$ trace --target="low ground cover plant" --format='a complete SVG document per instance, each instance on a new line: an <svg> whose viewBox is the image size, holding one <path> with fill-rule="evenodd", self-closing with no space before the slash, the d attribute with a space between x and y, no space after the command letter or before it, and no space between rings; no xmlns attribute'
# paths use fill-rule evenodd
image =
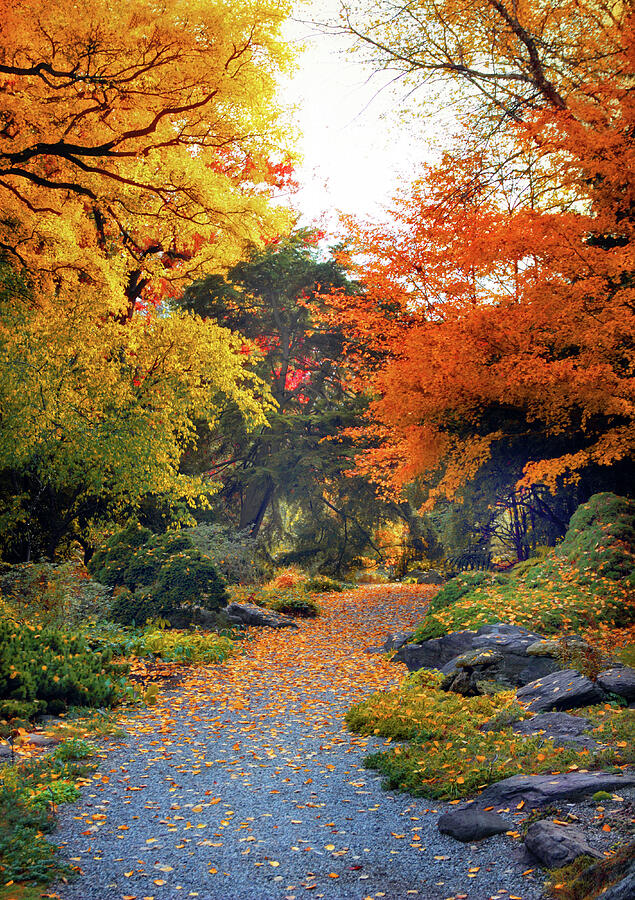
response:
<svg viewBox="0 0 635 900"><path fill-rule="evenodd" d="M307 591L302 587L292 587L281 589L276 589L266 586L238 591L232 591L232 598L237 602L248 602L287 615L302 618L314 618L320 614L320 607Z"/></svg>
<svg viewBox="0 0 635 900"><path fill-rule="evenodd" d="M58 849L48 842L45 836L55 828L55 811L58 804L76 800L79 796L79 789L96 767L90 760L94 750L83 741L73 740L58 746L55 752L35 759L26 759L0 769L0 880L3 884L14 881L38 884L45 884L56 878L72 875L72 869L62 861Z"/></svg>
<svg viewBox="0 0 635 900"><path fill-rule="evenodd" d="M307 575L298 566L291 566L279 571L272 580L261 586L252 586L248 588L233 588L231 592L232 598L238 602L250 602L284 614L301 618L314 618L320 614L320 607L311 596L310 581Z"/></svg>
<svg viewBox="0 0 635 900"><path fill-rule="evenodd" d="M311 593L324 593L343 592L347 586L343 583L332 578L330 576L317 574L308 579L305 585L306 590Z"/></svg>
<svg viewBox="0 0 635 900"><path fill-rule="evenodd" d="M587 635L592 643L610 630L632 628L635 624L635 607L632 603L635 565L635 502L607 493L595 495L572 516L564 541L543 558L522 565L508 573L462 573L444 586L433 599L426 615L416 630L413 640L419 642L461 629L474 629L501 620L529 628L546 635L575 631Z"/></svg>
<svg viewBox="0 0 635 900"><path fill-rule="evenodd" d="M521 773L553 773L600 765L624 765L633 759L633 724L630 712L617 704L607 704L581 711L592 720L592 736L602 745L597 751L559 746L540 736L529 737L516 734L507 725L495 731L483 731L479 728L486 722L494 723L514 720L525 714L516 705L514 691L502 691L496 694L470 698L439 690L443 676L439 673L423 670L408 677L398 689L376 693L347 711L346 722L350 729L357 732L381 736L410 743L368 756L364 765L379 770L385 777L387 787L433 798L454 799L470 795L496 781Z"/></svg>
<svg viewBox="0 0 635 900"><path fill-rule="evenodd" d="M131 637L128 646L130 654L139 657L152 655L165 661L183 664L206 664L222 662L236 652L236 643L226 636L193 631L167 630L151 626Z"/></svg>
<svg viewBox="0 0 635 900"><path fill-rule="evenodd" d="M265 589L260 593L258 602L277 612L302 618L313 618L319 615L319 605L307 593L303 587L290 587L282 590Z"/></svg>
<svg viewBox="0 0 635 900"><path fill-rule="evenodd" d="M22 624L10 621L0 621L0 717L29 719L42 712L56 714L72 706L106 707L113 705L122 696L127 666L114 660L112 651L107 648L98 651L91 649L81 636L71 636L61 631L27 623Z"/></svg>
<svg viewBox="0 0 635 900"><path fill-rule="evenodd" d="M170 629L165 627L166 623L159 620L152 620L143 627L133 627L118 625L112 622L95 623L87 626L83 633L89 645L96 648L108 648L114 655L126 658L155 656L165 661L183 664L212 663L220 663L238 651L236 640L230 636L213 632L188 629Z"/></svg>

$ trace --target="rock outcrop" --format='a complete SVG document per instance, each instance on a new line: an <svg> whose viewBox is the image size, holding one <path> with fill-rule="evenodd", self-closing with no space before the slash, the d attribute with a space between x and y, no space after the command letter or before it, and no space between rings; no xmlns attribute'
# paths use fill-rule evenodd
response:
<svg viewBox="0 0 635 900"><path fill-rule="evenodd" d="M573 669L567 669L549 674L523 686L517 692L517 699L532 712L545 712L551 710L564 710L576 708L601 702L606 696L605 691L595 682Z"/></svg>
<svg viewBox="0 0 635 900"><path fill-rule="evenodd" d="M247 603L239 603L233 602L228 605L224 611L232 624L248 625L273 628L277 629L284 628L298 628L298 624L291 618L275 612L271 610Z"/></svg>
<svg viewBox="0 0 635 900"><path fill-rule="evenodd" d="M573 716L563 712L546 712L515 723L512 728L515 733L526 735L533 735L537 734L553 741L555 745L559 746L567 743L589 748L594 748L598 745L592 738L584 733L590 726L589 720L580 716Z"/></svg>
<svg viewBox="0 0 635 900"><path fill-rule="evenodd" d="M625 666L612 668L600 673L597 677L597 684L606 692L618 695L629 703L635 702L635 669Z"/></svg>
<svg viewBox="0 0 635 900"><path fill-rule="evenodd" d="M550 868L559 868L572 862L580 856L587 855L602 858L601 854L588 843L584 834L580 829L572 826L557 823L551 820L542 820L532 824L528 829L525 840L525 846L538 860L543 867Z"/></svg>
<svg viewBox="0 0 635 900"><path fill-rule="evenodd" d="M498 654L496 664L488 667L487 678L515 687L524 685L559 669L558 663L548 652L544 655L528 654L528 649L542 641L542 637L517 626L501 623L484 626L477 631L460 631L417 644L404 642L394 657L405 664L411 672L423 668L436 668L448 675L459 671L458 659L467 653L482 650Z"/></svg>
<svg viewBox="0 0 635 900"><path fill-rule="evenodd" d="M628 774L618 774L603 772L575 772L556 775L517 775L497 782L487 787L479 796L476 801L478 808L494 807L495 809L516 807L523 800L528 808L538 808L564 800L575 800L591 795L600 790L618 792L635 786L635 776Z"/></svg>

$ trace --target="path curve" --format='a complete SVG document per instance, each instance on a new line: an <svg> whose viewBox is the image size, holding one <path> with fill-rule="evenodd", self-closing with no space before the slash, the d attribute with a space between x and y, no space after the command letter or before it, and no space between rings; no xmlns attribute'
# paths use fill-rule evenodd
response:
<svg viewBox="0 0 635 900"><path fill-rule="evenodd" d="M503 834L477 845L463 845L437 832L436 821L449 805L382 791L379 776L361 767L365 753L384 746L384 740L350 735L342 724L346 708L369 692L397 684L406 668L363 650L379 643L388 631L406 629L420 619L429 588L372 586L322 599L323 617L301 623L298 632L254 630L245 654L222 665L192 669L178 690L160 697L159 704L121 722L127 733L126 742L103 753L99 771L79 802L60 810L60 827L54 837L83 873L74 883L56 887L63 900L173 900L196 897L206 900L364 900L368 898L442 900L453 898L472 900L537 900L541 895L540 883L522 872L529 868L517 842Z"/></svg>

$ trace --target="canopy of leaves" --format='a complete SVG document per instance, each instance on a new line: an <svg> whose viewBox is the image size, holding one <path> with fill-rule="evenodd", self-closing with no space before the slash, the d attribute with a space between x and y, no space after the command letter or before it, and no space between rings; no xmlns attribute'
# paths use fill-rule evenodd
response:
<svg viewBox="0 0 635 900"><path fill-rule="evenodd" d="M0 67L1 107L0 188L3 198L0 246L40 277L42 295L79 282L94 289L105 306L122 313L127 279L133 272L136 286L158 274L173 279L168 261L186 263L176 277L236 261L245 246L273 224L266 185L280 183L281 133L274 96L276 75L287 62L278 32L288 9L284 0L269 0L261 3L188 0L169 0L159 9L147 0L135 0L115 8L106 0L79 0L71 14L62 2L3 2Z"/></svg>
<svg viewBox="0 0 635 900"><path fill-rule="evenodd" d="M363 467L396 488L419 476L432 487L430 497L451 497L482 468L497 443L522 446L525 456L521 484L555 485L591 466L611 466L630 457L633 446L633 200L634 182L632 63L633 18L626 4L599 3L550 4L450 0L446 3L378 4L362 18L349 9L348 25L379 62L419 84L439 76L450 75L459 97L470 99L456 144L397 201L393 225L357 227L358 274L368 287L360 303L345 297L338 309L349 329L388 356L379 371L359 356L362 379L371 372L378 398L371 410L379 424L372 433L380 440Z"/></svg>
<svg viewBox="0 0 635 900"><path fill-rule="evenodd" d="M14 558L53 554L65 537L85 534L92 520L135 507L147 494L162 496L181 518L215 486L179 473L179 460L193 433L193 419L212 425L227 401L252 423L264 421L257 380L247 373L238 340L216 325L187 314L154 310L185 279L235 263L246 249L280 228L286 216L269 199L289 181L291 168L282 146L283 132L274 96L277 75L288 63L278 34L288 6L281 0L261 3L187 0L169 0L159 8L145 0L113 6L105 0L80 0L70 13L65 3L0 3L0 343L0 505L0 536L4 553Z"/></svg>

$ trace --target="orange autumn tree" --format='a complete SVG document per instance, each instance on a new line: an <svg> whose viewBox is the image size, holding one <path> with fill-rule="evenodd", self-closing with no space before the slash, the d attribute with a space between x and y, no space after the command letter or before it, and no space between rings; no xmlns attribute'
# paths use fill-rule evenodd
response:
<svg viewBox="0 0 635 900"><path fill-rule="evenodd" d="M582 3L420 2L395 13L395 3L379 3L386 19L376 15L366 29L355 24L349 9L349 26L385 67L394 66L409 80L448 75L466 102L457 142L400 197L390 224L380 227L355 225L351 255L368 293L355 308L340 300L336 313L350 320L351 347L366 381L370 370L376 398L372 407L374 447L359 462L395 490L418 476L430 485L430 499L453 496L501 448L520 447L524 457L523 486L539 483L554 487L558 479L576 479L588 467L617 465L631 456L634 444L633 409L633 213L635 209L635 127L633 16L626 4Z"/></svg>
<svg viewBox="0 0 635 900"><path fill-rule="evenodd" d="M288 10L287 0L166 0L160 4L139 0L114 5L106 0L80 0L70 5L59 0L0 0L0 536L27 536L17 554L53 553L62 534L88 528L92 516L132 510L145 495L159 495L182 510L207 496L211 486L179 472L180 457L193 436L195 419L213 423L226 399L236 402L248 420L263 423L262 389L248 371L239 340L215 324L182 312L170 313L160 304L194 277L233 266L246 251L286 227L287 216L270 200L288 185L291 174L284 123L276 101L277 77L289 62L280 30ZM50 532L44 544L36 538L44 527Z"/></svg>

